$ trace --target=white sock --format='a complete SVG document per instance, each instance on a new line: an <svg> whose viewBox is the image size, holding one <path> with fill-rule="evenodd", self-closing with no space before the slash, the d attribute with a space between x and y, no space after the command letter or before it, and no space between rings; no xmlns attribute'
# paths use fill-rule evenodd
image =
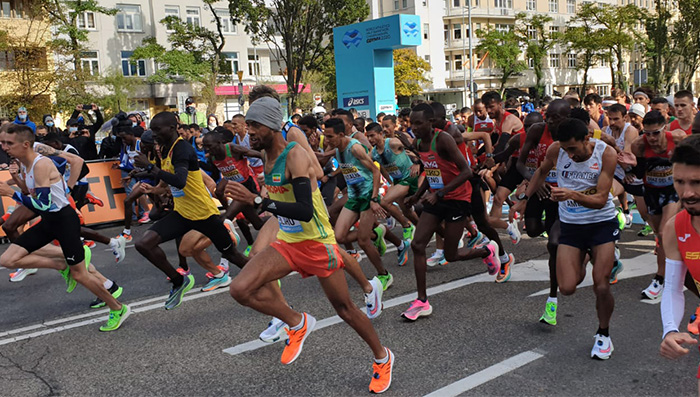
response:
<svg viewBox="0 0 700 397"><path fill-rule="evenodd" d="M222 271L221 271L213 276L215 277L213 278L221 278L223 277L225 273Z"/></svg>
<svg viewBox="0 0 700 397"><path fill-rule="evenodd" d="M104 288L109 290L114 284L112 280L107 279L103 284Z"/></svg>
<svg viewBox="0 0 700 397"><path fill-rule="evenodd" d="M398 250L403 250L405 245L403 240L400 245L400 246L397 247Z"/></svg>
<svg viewBox="0 0 700 397"><path fill-rule="evenodd" d="M444 256L444 250L442 249L436 249L435 254L435 256Z"/></svg>
<svg viewBox="0 0 700 397"><path fill-rule="evenodd" d="M129 229L123 229L123 232L121 233L128 235L132 234L131 233L131 230Z"/></svg>
<svg viewBox="0 0 700 397"><path fill-rule="evenodd" d="M547 302L547 303L551 303L549 302L556 304L558 303L557 297L548 297Z"/></svg>
<svg viewBox="0 0 700 397"><path fill-rule="evenodd" d="M509 260L510 259L507 253L502 254L504 255L499 256L499 259L502 264L507 263Z"/></svg>
<svg viewBox="0 0 700 397"><path fill-rule="evenodd" d="M227 259L223 258L220 259L220 264L218 265L226 267L229 266L229 263Z"/></svg>
<svg viewBox="0 0 700 397"><path fill-rule="evenodd" d="M297 325L289 328L292 330L297 331L303 328L305 321L305 317L302 313L302 318L301 322Z"/></svg>
<svg viewBox="0 0 700 397"><path fill-rule="evenodd" d="M116 247L118 244L117 240L114 238L110 238L109 246L112 247Z"/></svg>
<svg viewBox="0 0 700 397"><path fill-rule="evenodd" d="M386 353L386 356L382 359L374 359L377 364L383 364L388 362L390 355L387 349L385 347L384 349Z"/></svg>

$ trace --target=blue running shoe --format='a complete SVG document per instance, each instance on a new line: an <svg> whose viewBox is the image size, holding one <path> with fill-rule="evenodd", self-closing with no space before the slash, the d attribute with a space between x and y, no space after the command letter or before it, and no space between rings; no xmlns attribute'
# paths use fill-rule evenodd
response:
<svg viewBox="0 0 700 397"><path fill-rule="evenodd" d="M408 259L408 252L410 248L411 241L409 240L404 240L403 243L404 246L402 250L398 250L398 264L399 266L403 266L407 263Z"/></svg>
<svg viewBox="0 0 700 397"><path fill-rule="evenodd" d="M204 292L212 291L216 289L226 287L230 285L232 280L226 272L222 277L218 278L214 277L210 278L207 284L200 289Z"/></svg>

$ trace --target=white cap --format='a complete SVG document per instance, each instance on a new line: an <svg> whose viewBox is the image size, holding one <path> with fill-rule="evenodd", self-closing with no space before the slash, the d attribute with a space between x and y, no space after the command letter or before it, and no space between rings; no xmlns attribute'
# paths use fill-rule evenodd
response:
<svg viewBox="0 0 700 397"><path fill-rule="evenodd" d="M632 113L639 116L643 118L645 116L646 112L645 106L639 103L635 103L630 106L629 113Z"/></svg>

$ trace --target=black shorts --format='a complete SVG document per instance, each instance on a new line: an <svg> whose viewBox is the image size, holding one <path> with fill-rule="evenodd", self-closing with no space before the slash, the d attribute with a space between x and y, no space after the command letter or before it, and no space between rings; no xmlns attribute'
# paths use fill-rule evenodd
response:
<svg viewBox="0 0 700 397"><path fill-rule="evenodd" d="M611 220L588 224L573 224L560 222L560 229L559 244L571 246L578 248L585 251L596 246L616 241L620 238L620 233L619 224L616 217Z"/></svg>
<svg viewBox="0 0 700 397"><path fill-rule="evenodd" d="M224 252L232 247L232 240L219 215L213 215L208 218L201 220L190 220L185 218L177 212L172 211L154 224L149 230L157 233L160 237L162 242L169 241L182 236L191 230L196 230L209 238L214 245L220 252Z"/></svg>
<svg viewBox="0 0 700 397"><path fill-rule="evenodd" d="M253 176L251 174L248 179L243 182L242 181L242 185L248 189L251 192L255 194L259 194L255 181Z"/></svg>
<svg viewBox="0 0 700 397"><path fill-rule="evenodd" d="M626 193L633 195L633 196L642 197L644 196L645 189L643 184L634 185L622 183L624 181L617 177L613 178L618 181L623 187Z"/></svg>
<svg viewBox="0 0 700 397"><path fill-rule="evenodd" d="M525 179L522 175L517 169L516 165L517 161L512 161L510 166L507 168L506 172L502 177L500 183L497 185L500 187L504 187L513 192L517 187Z"/></svg>
<svg viewBox="0 0 700 397"><path fill-rule="evenodd" d="M648 215L662 215L663 207L671 203L674 203L680 201L678 195L672 185L664 188L653 188L646 186L644 193L644 199L647 206Z"/></svg>
<svg viewBox="0 0 700 397"><path fill-rule="evenodd" d="M549 233L551 228L559 218L559 208L558 203L550 199L541 199L535 194L534 196L528 199L524 215L524 219L535 219L540 222L541 222L543 214L545 214L544 231Z"/></svg>
<svg viewBox="0 0 700 397"><path fill-rule="evenodd" d="M465 220L465 218L471 215L471 206L468 201L456 200L438 200L435 206L425 201L423 204L423 211L435 216L446 222L460 222Z"/></svg>
<svg viewBox="0 0 700 397"><path fill-rule="evenodd" d="M473 178L468 181L471 183L472 189L470 208L470 214L477 214L484 213L486 209L483 199L482 192L488 190L488 185L478 176Z"/></svg>
<svg viewBox="0 0 700 397"><path fill-rule="evenodd" d="M80 209L87 203L85 199L89 189L89 184L79 184L81 185L76 184L70 193L75 203L77 208Z"/></svg>
<svg viewBox="0 0 700 397"><path fill-rule="evenodd" d="M41 221L25 231L14 243L24 248L30 253L35 251L50 243L54 240L58 240L66 261L69 267L81 263L84 259L84 251L83 244L80 238L81 234L81 229L80 220L74 208L67 206L56 212L41 213Z"/></svg>

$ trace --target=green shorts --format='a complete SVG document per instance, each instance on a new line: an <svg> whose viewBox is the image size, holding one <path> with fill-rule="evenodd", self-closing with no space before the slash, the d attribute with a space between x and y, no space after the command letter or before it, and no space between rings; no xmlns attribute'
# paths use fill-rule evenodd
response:
<svg viewBox="0 0 700 397"><path fill-rule="evenodd" d="M398 185L408 186L409 190L407 195L414 195L418 190L418 176L414 177L411 177L405 178L401 180L396 183Z"/></svg>
<svg viewBox="0 0 700 397"><path fill-rule="evenodd" d="M343 208L346 208L356 213L360 213L365 211L369 209L371 200L370 199L370 195L358 197L349 197Z"/></svg>

